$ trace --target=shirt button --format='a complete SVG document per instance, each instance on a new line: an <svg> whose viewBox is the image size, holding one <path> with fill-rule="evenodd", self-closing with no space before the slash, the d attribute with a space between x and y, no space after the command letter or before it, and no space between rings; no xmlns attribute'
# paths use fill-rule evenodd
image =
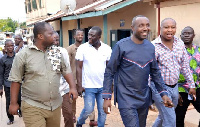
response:
<svg viewBox="0 0 200 127"><path fill-rule="evenodd" d="M50 93L52 94L52 90Z"/></svg>
<svg viewBox="0 0 200 127"><path fill-rule="evenodd" d="M50 83L51 85L51 82Z"/></svg>

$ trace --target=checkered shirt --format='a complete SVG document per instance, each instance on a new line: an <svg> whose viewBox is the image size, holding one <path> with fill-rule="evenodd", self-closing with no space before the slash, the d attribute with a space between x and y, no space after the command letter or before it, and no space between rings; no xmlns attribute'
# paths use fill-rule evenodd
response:
<svg viewBox="0 0 200 127"><path fill-rule="evenodd" d="M191 74L188 57L185 47L184 43L178 38L174 36L174 38L173 49L171 50L166 46L162 43L160 36L153 41L151 42L154 44L155 48L155 56L159 66L161 70L161 74L163 78L163 79L167 85L173 85L177 83L179 78L179 74L182 73L184 76L190 88L195 88L195 86L192 74Z"/></svg>

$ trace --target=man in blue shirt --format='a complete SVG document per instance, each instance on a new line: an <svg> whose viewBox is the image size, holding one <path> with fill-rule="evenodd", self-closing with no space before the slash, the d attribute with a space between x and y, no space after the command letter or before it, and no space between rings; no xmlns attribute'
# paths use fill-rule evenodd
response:
<svg viewBox="0 0 200 127"><path fill-rule="evenodd" d="M153 45L147 39L148 33L150 29L149 18L140 15L133 18L131 27L134 34L130 37L125 38L117 42L112 52L112 54L105 71L104 78L103 89L104 107L104 111L109 115L108 107L111 108L111 88L113 80L114 79L115 102L118 101L118 106L123 122L126 127L146 127L146 120L148 112L148 109L150 101L150 89L148 83L149 75L151 75L152 80L156 83L156 88L163 100L161 103L168 107L172 107L173 105L172 101L168 98L167 94L162 77L155 58L155 49Z"/></svg>

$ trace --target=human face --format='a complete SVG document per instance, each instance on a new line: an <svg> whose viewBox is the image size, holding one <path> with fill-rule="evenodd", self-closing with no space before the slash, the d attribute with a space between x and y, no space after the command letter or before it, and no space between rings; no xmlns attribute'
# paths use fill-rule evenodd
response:
<svg viewBox="0 0 200 127"><path fill-rule="evenodd" d="M186 44L192 43L193 41L194 35L195 37L194 31L190 28L188 27L187 29L187 27L183 29L181 33L181 37L182 41Z"/></svg>
<svg viewBox="0 0 200 127"><path fill-rule="evenodd" d="M83 35L83 31L76 31L76 34L74 36L76 42L82 43L84 34Z"/></svg>
<svg viewBox="0 0 200 127"><path fill-rule="evenodd" d="M12 41L8 41L7 43L6 41L5 48L8 53L12 53L14 50L14 43Z"/></svg>
<svg viewBox="0 0 200 127"><path fill-rule="evenodd" d="M94 30L90 29L88 33L88 38L89 44L94 45L96 45L99 41L100 37L97 32L98 31Z"/></svg>
<svg viewBox="0 0 200 127"><path fill-rule="evenodd" d="M161 25L161 37L167 41L169 41L173 40L173 38L176 32L176 25L175 21L171 19L168 19L164 21L163 22Z"/></svg>
<svg viewBox="0 0 200 127"><path fill-rule="evenodd" d="M15 36L15 40L14 38L15 42L15 44L17 47L22 40L20 36Z"/></svg>
<svg viewBox="0 0 200 127"><path fill-rule="evenodd" d="M51 46L54 42L54 38L53 34L54 36L54 31L52 27L51 26L46 24L45 26L45 30L43 34L43 44L47 47Z"/></svg>
<svg viewBox="0 0 200 127"><path fill-rule="evenodd" d="M54 33L53 37L54 35L54 45L59 46L59 35L56 33Z"/></svg>
<svg viewBox="0 0 200 127"><path fill-rule="evenodd" d="M131 27L133 32L133 37L134 35L137 39L142 41L142 40L146 39L150 30L150 24L148 18L144 17L138 17L135 22Z"/></svg>

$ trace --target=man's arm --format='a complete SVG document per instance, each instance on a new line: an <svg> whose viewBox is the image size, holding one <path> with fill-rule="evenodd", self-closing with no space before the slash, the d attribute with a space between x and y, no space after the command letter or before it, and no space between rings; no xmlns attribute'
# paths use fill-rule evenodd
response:
<svg viewBox="0 0 200 127"><path fill-rule="evenodd" d="M18 53L20 49L21 48L22 48L24 43L25 42L21 41L18 46L15 50L15 53Z"/></svg>
<svg viewBox="0 0 200 127"><path fill-rule="evenodd" d="M163 100L163 104L167 107L173 107L173 104L171 100L168 96L168 93L167 93L165 84L161 75L161 72L159 68L156 60L154 58L151 64L151 68L150 73L151 78L155 85L155 87L162 98Z"/></svg>
<svg viewBox="0 0 200 127"><path fill-rule="evenodd" d="M186 80L189 85L189 89L190 87L188 95L189 94L190 94L194 96L194 98L196 98L196 94L195 85L192 74L190 68L188 57L188 55L186 50L184 47L183 52L183 53L181 65L181 72L184 76Z"/></svg>
<svg viewBox="0 0 200 127"><path fill-rule="evenodd" d="M69 95L69 96L73 95L73 100L77 99L78 96L76 88L76 85L74 81L73 74L71 73L66 74L64 77L63 75L64 79L68 82L70 88Z"/></svg>
<svg viewBox="0 0 200 127"><path fill-rule="evenodd" d="M83 61L76 60L76 75L77 79L78 91L79 96L82 96L82 91L83 93L84 89L82 86L82 73Z"/></svg>
<svg viewBox="0 0 200 127"><path fill-rule="evenodd" d="M11 99L9 109L9 113L13 115L17 115L19 113L17 112L19 108L18 102L17 104L18 98L18 96L20 88L20 83L16 82L12 82L11 85L10 94L11 92Z"/></svg>
<svg viewBox="0 0 200 127"><path fill-rule="evenodd" d="M5 71L4 70L3 61L4 60L0 59L0 95L2 98L3 92L3 85L4 77L4 73Z"/></svg>
<svg viewBox="0 0 200 127"><path fill-rule="evenodd" d="M113 49L109 62L107 60L107 64L104 75L103 88L102 96L104 100L104 103L103 108L105 113L108 114L109 114L108 109L109 107L111 111L111 100L112 90L111 90L113 82L115 72L116 72L119 65L120 65L121 55L119 45L115 45L115 47Z"/></svg>

